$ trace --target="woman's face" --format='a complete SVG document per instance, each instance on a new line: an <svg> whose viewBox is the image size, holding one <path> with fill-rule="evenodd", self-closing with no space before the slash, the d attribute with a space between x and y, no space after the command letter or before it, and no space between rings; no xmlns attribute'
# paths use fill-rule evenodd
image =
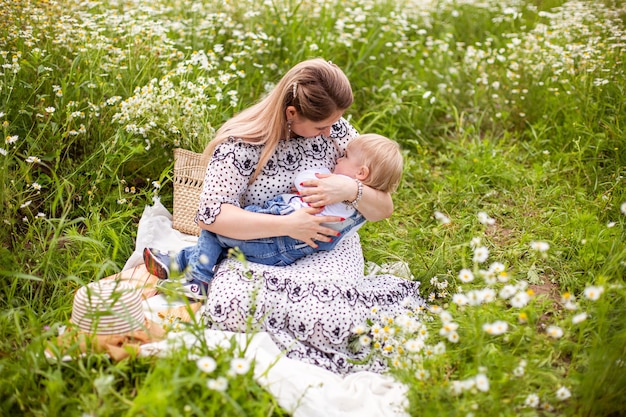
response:
<svg viewBox="0 0 626 417"><path fill-rule="evenodd" d="M337 122L343 115L344 111L338 111L325 120L315 122L307 119L301 116L296 112L290 113L288 107L287 112L287 120L291 120L291 131L295 134L306 138L319 136L320 135L329 136L330 134L331 126Z"/></svg>

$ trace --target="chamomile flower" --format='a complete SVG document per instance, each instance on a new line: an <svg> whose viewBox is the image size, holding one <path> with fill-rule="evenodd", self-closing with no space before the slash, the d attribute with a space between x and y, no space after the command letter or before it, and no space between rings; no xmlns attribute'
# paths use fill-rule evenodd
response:
<svg viewBox="0 0 626 417"><path fill-rule="evenodd" d="M604 288L601 286L590 286L586 288L585 287L584 293L585 297L591 301L595 301L599 299L600 295L604 292Z"/></svg>
<svg viewBox="0 0 626 417"><path fill-rule="evenodd" d="M578 324L586 320L588 316L586 312L582 312L572 317L572 323L574 324Z"/></svg>
<svg viewBox="0 0 626 417"><path fill-rule="evenodd" d="M228 388L228 381L225 377L221 376L215 379L209 379L207 382L207 387L212 390L223 392Z"/></svg>
<svg viewBox="0 0 626 417"><path fill-rule="evenodd" d="M415 375L416 379L420 380L424 380L428 379L430 375L429 371L421 368L420 368L416 370Z"/></svg>
<svg viewBox="0 0 626 417"><path fill-rule="evenodd" d="M457 293L452 296L452 302L460 306L463 306L468 304L469 302L468 298L465 294L459 293Z"/></svg>
<svg viewBox="0 0 626 417"><path fill-rule="evenodd" d="M477 263L481 263L485 262L488 259L489 253L488 247L482 246L477 248L474 251L473 261Z"/></svg>
<svg viewBox="0 0 626 417"><path fill-rule="evenodd" d="M434 214L435 219L439 221L442 224L448 224L451 222L450 218L441 212L437 211L435 211Z"/></svg>
<svg viewBox="0 0 626 417"><path fill-rule="evenodd" d="M541 253L547 252L548 251L550 247L549 243L541 241L532 241L530 244L531 249Z"/></svg>
<svg viewBox="0 0 626 417"><path fill-rule="evenodd" d="M620 209L622 213L622 214L626 215L626 202L625 202L621 204Z"/></svg>
<svg viewBox="0 0 626 417"><path fill-rule="evenodd" d="M487 333L491 335L500 335L505 333L508 329L508 324L507 322L498 320L492 323L487 323L483 324L483 330Z"/></svg>
<svg viewBox="0 0 626 417"><path fill-rule="evenodd" d="M485 392L489 391L490 386L489 381L486 375L482 374L479 374L474 378L474 382L477 389L483 392Z"/></svg>
<svg viewBox="0 0 626 417"><path fill-rule="evenodd" d="M424 347L425 345L423 340L418 338L414 339L411 339L405 342L404 346L407 351L415 353L421 351Z"/></svg>
<svg viewBox="0 0 626 417"><path fill-rule="evenodd" d="M540 400L539 396L534 393L530 393L526 398L523 404L527 407L533 408L537 408L539 406Z"/></svg>
<svg viewBox="0 0 626 417"><path fill-rule="evenodd" d="M551 337L551 338L558 339L562 337L564 333L562 328L559 327L554 325L552 325L547 327L546 331L547 335Z"/></svg>
<svg viewBox="0 0 626 417"><path fill-rule="evenodd" d="M440 330L439 334L442 336L446 336L455 331L459 326L457 323L453 322L449 321L451 322L445 322Z"/></svg>
<svg viewBox="0 0 626 417"><path fill-rule="evenodd" d="M196 363L199 369L204 372L206 373L210 373L214 371L217 367L217 363L216 362L213 358L208 356L205 356L198 359L197 359Z"/></svg>
<svg viewBox="0 0 626 417"><path fill-rule="evenodd" d="M366 347L371 345L372 340L368 335L364 334L359 337L359 342L362 347Z"/></svg>
<svg viewBox="0 0 626 417"><path fill-rule="evenodd" d="M561 386L556 392L556 398L562 401L566 400L571 397L571 393L567 387Z"/></svg>
<svg viewBox="0 0 626 417"><path fill-rule="evenodd" d="M525 307L528 303L530 299L528 292L524 291L520 291L515 294L509 301L510 305L515 308L521 308Z"/></svg>
<svg viewBox="0 0 626 417"><path fill-rule="evenodd" d="M492 218L485 212L480 211L477 215L478 220L481 224L486 225L491 225L495 224L495 219Z"/></svg>
<svg viewBox="0 0 626 417"><path fill-rule="evenodd" d="M357 335L359 335L364 334L367 330L367 326L364 324L359 324L361 325L356 325L352 328L351 332Z"/></svg>
<svg viewBox="0 0 626 417"><path fill-rule="evenodd" d="M459 273L458 278L464 283L468 283L473 281L474 280L474 276L471 270L467 269L462 269Z"/></svg>
<svg viewBox="0 0 626 417"><path fill-rule="evenodd" d="M250 367L250 363L248 359L244 358L235 358L231 361L230 366L230 370L236 374L241 375L245 374L249 371Z"/></svg>

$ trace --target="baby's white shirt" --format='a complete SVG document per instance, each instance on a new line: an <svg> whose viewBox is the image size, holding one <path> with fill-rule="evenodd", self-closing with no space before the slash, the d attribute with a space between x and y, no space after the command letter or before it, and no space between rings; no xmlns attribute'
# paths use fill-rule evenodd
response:
<svg viewBox="0 0 626 417"><path fill-rule="evenodd" d="M341 202L325 206L321 212L316 215L321 216L335 216L344 218L348 218L354 214L356 209L347 204ZM302 182L313 179L318 179L315 174L318 173L331 174L330 170L324 167L305 170L297 174L294 181L296 189L301 190L307 188L300 185ZM295 194L283 194L282 196L285 202L287 203L296 210L305 207L309 207L308 204L302 201L301 197ZM323 223L324 226L337 230L343 229L342 222L334 222L332 223ZM342 237L348 236L356 232L361 227L363 223L355 227Z"/></svg>

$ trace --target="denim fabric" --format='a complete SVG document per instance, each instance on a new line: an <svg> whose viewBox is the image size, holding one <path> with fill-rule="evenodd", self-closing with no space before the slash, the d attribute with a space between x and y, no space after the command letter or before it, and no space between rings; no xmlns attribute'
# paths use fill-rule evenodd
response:
<svg viewBox="0 0 626 417"><path fill-rule="evenodd" d="M286 236L282 236L267 238L248 240L241 240L233 239L222 236L216 236L223 247L232 248L237 247L245 256L248 261L267 265L284 266L288 265L305 256L318 251L334 249L341 238L354 228L364 223L365 218L356 211L351 217L340 223L343 227L339 230L340 234L340 238L336 238L329 242L318 242L318 247L314 248L299 240Z"/></svg>
<svg viewBox="0 0 626 417"><path fill-rule="evenodd" d="M287 236L283 236L246 240L231 239L202 229L196 245L185 248L178 253L176 259L180 271L190 268L186 273L188 277L208 283L213 278L215 266L226 256L228 249L237 247L245 256L248 261L265 265L284 266L288 265L303 257L315 252L325 250L332 250L343 237L354 228L364 223L365 219L356 209L353 214L341 222L324 224L340 232L340 237L335 239L331 242L317 242L319 247L313 248L299 240ZM244 208L249 211L277 215L284 215L294 211L294 208L288 205L281 196L268 201L264 207L256 206L248 206Z"/></svg>

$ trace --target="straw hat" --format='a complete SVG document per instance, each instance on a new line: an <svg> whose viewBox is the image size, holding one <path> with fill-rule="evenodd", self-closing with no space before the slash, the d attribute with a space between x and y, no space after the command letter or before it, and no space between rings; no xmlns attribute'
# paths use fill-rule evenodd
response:
<svg viewBox="0 0 626 417"><path fill-rule="evenodd" d="M145 327L146 318L143 310L141 292L134 288L130 283L116 280L101 280L82 287L77 291L74 297L73 308L70 321L82 331L100 335L123 334L139 330Z"/></svg>

